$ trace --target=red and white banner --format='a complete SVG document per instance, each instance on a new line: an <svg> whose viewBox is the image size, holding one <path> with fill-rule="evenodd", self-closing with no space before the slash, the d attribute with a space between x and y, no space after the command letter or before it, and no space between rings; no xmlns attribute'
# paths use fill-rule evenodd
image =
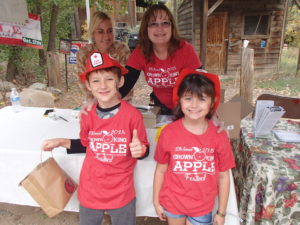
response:
<svg viewBox="0 0 300 225"><path fill-rule="evenodd" d="M77 52L78 52L80 48L84 47L87 43L87 41L81 41L73 40L71 45L70 54L68 57L68 60L69 64L75 64L77 63L76 58Z"/></svg>
<svg viewBox="0 0 300 225"><path fill-rule="evenodd" d="M15 45L40 49L43 49L42 38L41 33L40 16L38 15L32 14L28 14L28 21L25 25L11 24L3 22L0 21L0 44Z"/></svg>

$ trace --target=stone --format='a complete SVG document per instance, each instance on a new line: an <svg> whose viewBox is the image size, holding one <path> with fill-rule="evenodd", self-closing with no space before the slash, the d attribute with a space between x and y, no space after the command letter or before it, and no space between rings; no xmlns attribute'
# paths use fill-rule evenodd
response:
<svg viewBox="0 0 300 225"><path fill-rule="evenodd" d="M0 82L0 92L6 92L11 91L11 88L15 88L15 85L12 83L7 81L4 81Z"/></svg>
<svg viewBox="0 0 300 225"><path fill-rule="evenodd" d="M63 93L60 89L52 87L48 87L47 86L46 91L50 92L55 96L63 95L61 94Z"/></svg>
<svg viewBox="0 0 300 225"><path fill-rule="evenodd" d="M20 92L21 105L23 106L40 107L44 107L53 108L55 99L53 95L51 93L44 91L26 88L22 90L21 94Z"/></svg>
<svg viewBox="0 0 300 225"><path fill-rule="evenodd" d="M30 84L29 89L46 90L46 86L47 88L46 84L40 83L35 83L31 85Z"/></svg>
<svg viewBox="0 0 300 225"><path fill-rule="evenodd" d="M10 99L10 91L8 92L6 92L5 95L5 99Z"/></svg>

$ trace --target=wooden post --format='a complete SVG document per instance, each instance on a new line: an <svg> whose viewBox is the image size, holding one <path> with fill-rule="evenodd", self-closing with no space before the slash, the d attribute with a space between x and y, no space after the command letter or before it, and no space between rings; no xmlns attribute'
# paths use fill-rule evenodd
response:
<svg viewBox="0 0 300 225"><path fill-rule="evenodd" d="M279 58L277 66L277 72L279 72L281 63L281 60L282 52L284 44L284 40L287 24L287 20L288 8L289 8L288 6L289 0L286 0L285 5L283 20L283 25L281 33L281 38L280 47Z"/></svg>
<svg viewBox="0 0 300 225"><path fill-rule="evenodd" d="M57 88L61 88L62 83L61 82L60 70L59 59L59 53L54 51L48 51L47 54L47 66L48 82L49 86L52 86Z"/></svg>
<svg viewBox="0 0 300 225"><path fill-rule="evenodd" d="M207 25L208 15L207 17L208 9L208 0L204 0L203 3L203 11L202 24L202 28L201 33L202 31L201 40L201 52L200 56L203 67L205 70L206 60L206 52L207 34Z"/></svg>
<svg viewBox="0 0 300 225"><path fill-rule="evenodd" d="M298 48L299 52L298 50L298 59L296 71L296 76L299 75L300 77L300 48Z"/></svg>
<svg viewBox="0 0 300 225"><path fill-rule="evenodd" d="M128 15L131 29L132 27L133 29L136 25L137 18L136 17L136 1L134 0L128 0Z"/></svg>
<svg viewBox="0 0 300 225"><path fill-rule="evenodd" d="M67 62L67 56L68 55L64 54L65 58L65 73L66 87L67 92L68 90L68 77Z"/></svg>
<svg viewBox="0 0 300 225"><path fill-rule="evenodd" d="M250 103L252 103L253 97L254 76L254 50L249 48L242 48L241 61L241 65L240 84L240 96L242 97Z"/></svg>

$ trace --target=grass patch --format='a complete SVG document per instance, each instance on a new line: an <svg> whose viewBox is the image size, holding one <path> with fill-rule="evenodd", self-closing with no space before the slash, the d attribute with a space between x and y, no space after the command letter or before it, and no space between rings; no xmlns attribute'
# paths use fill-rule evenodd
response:
<svg viewBox="0 0 300 225"><path fill-rule="evenodd" d="M277 91L286 91L291 94L289 95L296 96L300 97L300 76L296 74L297 61L299 52L299 49L294 47L290 47L288 48L284 48L282 52L281 59L280 68L279 73L275 75L271 78L269 78L266 80L261 80L256 81L256 87L264 89L271 89Z"/></svg>
<svg viewBox="0 0 300 225"><path fill-rule="evenodd" d="M299 48L294 47L291 47L287 48L283 48L281 58L279 73L282 74L296 74L297 61L299 52Z"/></svg>
<svg viewBox="0 0 300 225"><path fill-rule="evenodd" d="M283 91L285 90L291 93L291 95L296 96L300 96L300 77L282 75L276 79L271 79L264 81L257 81L256 86L259 88L268 89L272 89L278 91Z"/></svg>

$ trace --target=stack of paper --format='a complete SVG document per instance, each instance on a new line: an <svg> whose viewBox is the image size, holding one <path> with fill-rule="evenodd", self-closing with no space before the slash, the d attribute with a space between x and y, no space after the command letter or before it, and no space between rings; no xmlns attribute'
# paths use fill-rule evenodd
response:
<svg viewBox="0 0 300 225"><path fill-rule="evenodd" d="M296 132L292 131L280 130L273 130L273 132L276 138L281 141L286 142L300 142L300 134Z"/></svg>
<svg viewBox="0 0 300 225"><path fill-rule="evenodd" d="M272 129L282 116L285 112L285 111L282 107L278 106L274 106L274 101L268 101L262 100L264 101L257 101L256 106L254 122L254 129L255 137L261 137L268 136L271 132Z"/></svg>

